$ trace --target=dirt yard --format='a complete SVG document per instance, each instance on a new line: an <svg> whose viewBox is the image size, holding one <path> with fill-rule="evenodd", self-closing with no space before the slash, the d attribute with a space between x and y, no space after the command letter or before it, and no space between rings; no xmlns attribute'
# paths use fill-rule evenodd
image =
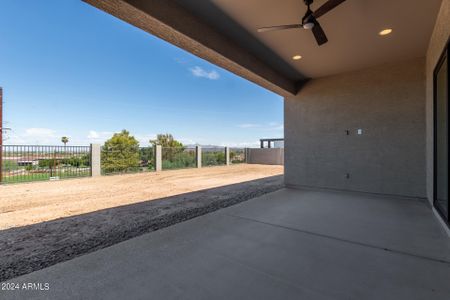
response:
<svg viewBox="0 0 450 300"><path fill-rule="evenodd" d="M61 181L0 186L0 258L0 282L68 260L84 254L104 248L137 236L163 228L232 205L275 191L283 187L283 168L279 166L247 165L237 165L228 167L217 167L148 173Z"/></svg>
<svg viewBox="0 0 450 300"><path fill-rule="evenodd" d="M94 178L75 179L56 182L46 182L8 185L0 186L0 230L42 222L91 212L109 208L162 198L211 188L283 174L283 166L255 165L243 164L239 165L194 169L188 169L136 174L105 176Z"/></svg>

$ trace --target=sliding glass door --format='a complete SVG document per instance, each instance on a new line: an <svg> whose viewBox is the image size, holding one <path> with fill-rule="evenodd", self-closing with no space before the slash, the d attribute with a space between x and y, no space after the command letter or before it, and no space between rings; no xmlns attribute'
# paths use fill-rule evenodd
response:
<svg viewBox="0 0 450 300"><path fill-rule="evenodd" d="M446 222L449 223L449 200L448 196L449 176L449 161L448 132L449 122L448 118L449 110L449 76L448 72L449 68L448 53L448 47L441 57L434 71L434 205Z"/></svg>

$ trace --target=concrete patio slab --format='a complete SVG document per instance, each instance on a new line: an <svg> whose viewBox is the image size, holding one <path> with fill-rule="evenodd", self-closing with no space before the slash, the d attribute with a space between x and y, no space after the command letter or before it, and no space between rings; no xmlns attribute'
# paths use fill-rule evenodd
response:
<svg viewBox="0 0 450 300"><path fill-rule="evenodd" d="M285 189L234 206L129 240L105 249L11 280L16 283L50 283L49 291L1 291L1 299L74 299L280 299L450 299L450 288L447 281L450 274L450 261L445 260L450 250L448 239L435 220L429 207L422 202L339 193L302 191ZM386 216L398 218L398 226ZM409 243L405 235L417 239ZM422 218L416 222L422 224L414 226L414 218ZM395 242L395 236L402 242ZM431 243L427 247L420 245Z"/></svg>
<svg viewBox="0 0 450 300"><path fill-rule="evenodd" d="M442 238L445 231L435 218L426 200L402 198L392 198L368 194L324 191L284 189L258 198L258 201L250 201L243 205L230 208L229 213L242 217L301 230L380 248L387 249L450 262L450 251L442 251L450 248L450 239ZM282 199L282 201L273 201L276 199Z"/></svg>

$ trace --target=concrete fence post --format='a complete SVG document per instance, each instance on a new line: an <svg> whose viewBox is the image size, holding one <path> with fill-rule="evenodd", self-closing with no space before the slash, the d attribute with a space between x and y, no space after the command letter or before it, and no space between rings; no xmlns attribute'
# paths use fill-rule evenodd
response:
<svg viewBox="0 0 450 300"><path fill-rule="evenodd" d="M90 167L90 173L92 177L102 176L101 175L101 145L99 144L90 144L90 162L91 160Z"/></svg>
<svg viewBox="0 0 450 300"><path fill-rule="evenodd" d="M202 151L201 146L196 146L196 162L197 168L201 168L202 166Z"/></svg>
<svg viewBox="0 0 450 300"><path fill-rule="evenodd" d="M155 148L155 171L158 172L162 170L162 146L160 145L156 145Z"/></svg>
<svg viewBox="0 0 450 300"><path fill-rule="evenodd" d="M230 149L229 147L225 147L225 162L227 166L230 165Z"/></svg>

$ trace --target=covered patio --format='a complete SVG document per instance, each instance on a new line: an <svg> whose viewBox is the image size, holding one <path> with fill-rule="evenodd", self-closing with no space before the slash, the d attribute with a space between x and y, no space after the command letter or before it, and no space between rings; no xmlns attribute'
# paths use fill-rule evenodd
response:
<svg viewBox="0 0 450 300"><path fill-rule="evenodd" d="M296 299L448 299L450 292L448 281L450 274L450 242L425 201L400 199L343 192L283 189L222 210L126 241L108 248L14 279L17 283L30 282L50 283L50 291L25 291L5 293L3 299L22 299L26 296L41 299Z"/></svg>
<svg viewBox="0 0 450 300"><path fill-rule="evenodd" d="M448 182L448 43L450 31L450 0L372 0L324 1L224 0L204 1L181 0L83 0L98 8L284 97L285 188L112 246L14 279L18 283L37 282L50 284L50 290L7 292L6 297L21 299L26 295L44 299L82 298L87 299L425 299L450 299L450 256ZM307 31L317 26L306 20L324 6L328 13L319 20L328 37ZM258 33L267 26L292 24L288 31Z"/></svg>

